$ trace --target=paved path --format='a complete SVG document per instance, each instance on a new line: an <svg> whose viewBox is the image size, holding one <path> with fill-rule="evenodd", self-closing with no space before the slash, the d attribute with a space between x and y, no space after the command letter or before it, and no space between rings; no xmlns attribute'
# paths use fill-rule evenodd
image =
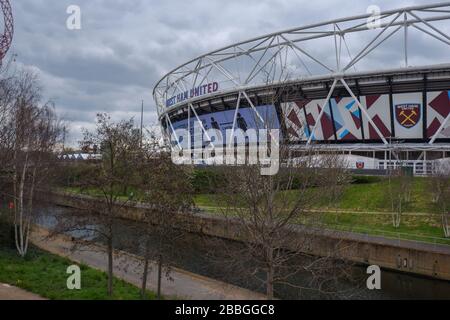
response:
<svg viewBox="0 0 450 320"><path fill-rule="evenodd" d="M16 287L6 284L0 283L0 300L45 300L45 299L37 295Z"/></svg>
<svg viewBox="0 0 450 320"><path fill-rule="evenodd" d="M216 300L226 299L233 300L250 300L264 299L263 295L252 291L179 269L174 267L170 275L173 281L168 280L163 276L161 287L162 294L167 297L174 297L184 299L203 300L207 299ZM99 270L105 271L107 264L107 257L102 246L90 244L79 246L75 252L71 251L72 244L70 238L66 236L60 236L54 237L50 240L46 239L48 233L44 228L36 227L31 239L34 244L41 248L58 255L64 256L78 263L83 263ZM115 276L135 285L141 287L142 265L141 260L138 256L122 251L115 251L114 266ZM157 275L155 265L152 265L152 269L149 273L147 285L149 290L156 291L156 283Z"/></svg>
<svg viewBox="0 0 450 320"><path fill-rule="evenodd" d="M321 208L317 209L309 209L304 211L310 213L321 213L344 214L352 214L373 215L391 215L396 213L388 211L374 211L354 210L334 209ZM230 211L230 207L210 206L198 205L197 207L205 213L209 213L214 215L214 212L219 211L223 211L225 212ZM414 212L403 212L402 215L405 216L436 216L438 217L442 215L438 213ZM233 208L236 209L246 209L241 207L242 208Z"/></svg>

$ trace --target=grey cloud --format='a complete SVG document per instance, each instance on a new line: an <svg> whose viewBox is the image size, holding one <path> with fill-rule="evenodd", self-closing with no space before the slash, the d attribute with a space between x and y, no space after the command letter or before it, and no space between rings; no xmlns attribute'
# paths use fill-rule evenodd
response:
<svg viewBox="0 0 450 320"><path fill-rule="evenodd" d="M210 50L263 34L334 18L365 13L369 5L376 4L385 10L429 1L391 1L387 0L345 1L340 0L310 1L280 0L276 1L260 0L199 0L187 1L159 0L155 1L141 0L22 0L13 2L16 32L12 51L18 54L17 63L37 68L40 72L46 98L55 100L59 114L72 121L72 141L79 139L81 127L92 127L96 112L109 111L114 118L139 117L141 99L145 99L146 109L145 121L148 125L156 121L156 113L151 94L152 87L163 74L180 64ZM80 5L82 12L82 31L68 31L65 26L67 17L66 8L72 4ZM423 61L442 58L436 46L431 55L424 50ZM387 48L383 55L373 57L374 63L379 63L396 48Z"/></svg>

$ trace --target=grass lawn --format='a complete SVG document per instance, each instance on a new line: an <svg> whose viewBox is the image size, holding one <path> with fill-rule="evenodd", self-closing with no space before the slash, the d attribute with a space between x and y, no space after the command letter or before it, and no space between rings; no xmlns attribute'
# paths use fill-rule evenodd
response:
<svg viewBox="0 0 450 320"><path fill-rule="evenodd" d="M303 221L298 223L319 223L327 228L379 235L389 237L447 244L450 245L450 239L444 239L444 233L441 226L440 215L436 215L438 208L430 201L429 188L429 179L416 177L413 181L411 200L405 207L406 214L403 215L400 227L396 228L392 226L390 211L391 211L391 201L388 193L389 187L388 181L382 178L370 179L368 183L357 183L346 186L342 196L337 202L330 204L325 198L315 205L316 210L324 213L317 213L318 217ZM197 206L212 214L219 214L223 211L219 208L223 206L220 200L220 196L212 194L198 194L194 199ZM295 191L285 191L290 198L298 195ZM337 213L332 211L343 211Z"/></svg>
<svg viewBox="0 0 450 320"><path fill-rule="evenodd" d="M368 183L351 184L345 187L343 194L337 202L330 203L324 198L315 205L315 209L339 209L347 211L365 212L369 211L378 212L389 212L391 209L391 203L388 192L389 185L387 180L381 178ZM414 178L413 183L411 201L406 204L404 212L423 213L437 213L437 208L430 200L429 189L428 185L430 181L426 178ZM199 194L194 197L195 204L200 207L217 207L219 202L217 195L211 194ZM284 191L290 196L295 197L298 193L295 191Z"/></svg>
<svg viewBox="0 0 450 320"><path fill-rule="evenodd" d="M374 183L354 184L347 186L340 201L334 205L335 208L348 210L363 211L391 211L391 201L388 193L389 187L388 179L383 179ZM411 201L406 205L405 212L426 213L436 213L438 208L430 201L431 197L429 193L429 179L426 178L416 177L413 181Z"/></svg>
<svg viewBox="0 0 450 320"><path fill-rule="evenodd" d="M0 251L0 282L5 283L19 287L46 298L53 299L78 299L101 300L113 299L116 300L127 300L140 299L140 290L136 287L115 277L114 282L114 293L112 297L109 297L106 292L107 284L107 274L84 265L80 265L81 273L81 290L71 290L67 289L66 283L68 275L66 272L68 266L75 264L69 260L36 248L31 246L26 257L22 258L17 254L16 250L1 244ZM148 299L154 299L155 295L149 292Z"/></svg>
<svg viewBox="0 0 450 320"><path fill-rule="evenodd" d="M402 222L398 228L393 227L391 220L391 215L387 214L350 213L330 213L322 214L321 220L324 225L329 228L338 230L355 232L360 233L365 233L373 235L379 235L390 238L397 238L450 245L450 239L445 239L444 233L440 223L440 217L436 215L406 215L402 216Z"/></svg>

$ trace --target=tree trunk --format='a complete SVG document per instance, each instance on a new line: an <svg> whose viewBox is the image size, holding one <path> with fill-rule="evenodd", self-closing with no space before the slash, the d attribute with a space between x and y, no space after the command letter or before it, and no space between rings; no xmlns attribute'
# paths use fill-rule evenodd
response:
<svg viewBox="0 0 450 320"><path fill-rule="evenodd" d="M273 257L273 248L270 248L266 251L268 251L268 264L266 284L266 295L268 300L273 300L274 296L274 286L273 288L274 282L274 278Z"/></svg>
<svg viewBox="0 0 450 320"><path fill-rule="evenodd" d="M36 165L33 170L29 195L28 204L28 212L29 216L25 228L25 240L24 255L27 253L29 241L29 237L31 228L32 217L33 207L33 199L35 186L36 178L36 167L37 169ZM38 164L41 160L39 156L38 162Z"/></svg>
<svg viewBox="0 0 450 320"><path fill-rule="evenodd" d="M270 267L267 273L267 283L266 292L267 300L273 300L273 290L274 292L273 283L273 271Z"/></svg>
<svg viewBox="0 0 450 320"><path fill-rule="evenodd" d="M18 252L21 257L25 257L26 252L24 248L24 230L24 224L25 214L24 210L25 184L26 175L28 167L28 152L26 152L25 158L23 166L21 175L21 179L19 185L18 195L14 196L18 198L18 208L17 208L19 215L18 224L15 219L16 241L16 245Z"/></svg>
<svg viewBox="0 0 450 320"><path fill-rule="evenodd" d="M113 292L113 250L112 239L111 235L108 239L107 249L108 253L108 295L111 296L112 296Z"/></svg>
<svg viewBox="0 0 450 320"><path fill-rule="evenodd" d="M444 213L442 217L442 220L444 232L444 236L448 238L450 237L450 229L449 218L450 214L446 213Z"/></svg>
<svg viewBox="0 0 450 320"><path fill-rule="evenodd" d="M147 280L148 276L149 256L149 238L147 237L145 245L144 260L144 264L142 281L141 288L141 298L144 299L145 299L146 295L145 296Z"/></svg>
<svg viewBox="0 0 450 320"><path fill-rule="evenodd" d="M146 298L146 288L148 272L148 266L149 262L147 257L145 257L144 260L144 265L142 281L141 290L141 297L144 301Z"/></svg>
<svg viewBox="0 0 450 320"><path fill-rule="evenodd" d="M162 268L162 258L163 260L162 254L160 254L158 260L158 273L157 290L157 297L160 301L161 297L161 286Z"/></svg>

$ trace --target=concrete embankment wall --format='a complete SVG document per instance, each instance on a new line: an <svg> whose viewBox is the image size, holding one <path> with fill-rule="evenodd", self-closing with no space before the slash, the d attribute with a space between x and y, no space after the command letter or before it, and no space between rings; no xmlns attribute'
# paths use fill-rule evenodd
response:
<svg viewBox="0 0 450 320"><path fill-rule="evenodd" d="M404 240L398 240L347 232L327 231L299 226L295 228L299 236L306 240L302 250L307 253L320 256L328 256L347 259L359 263L370 265L378 265L383 268L421 275L444 280L450 280L450 246L446 245L433 244ZM180 213L178 226L189 232L196 232L232 240L245 241L246 235L240 225L231 219L225 219L221 217L203 214L186 215ZM44 197L55 204L80 209L92 208L93 204L100 201L89 196L59 193ZM131 203L117 208L117 217L139 221L143 219L146 206L141 204Z"/></svg>

